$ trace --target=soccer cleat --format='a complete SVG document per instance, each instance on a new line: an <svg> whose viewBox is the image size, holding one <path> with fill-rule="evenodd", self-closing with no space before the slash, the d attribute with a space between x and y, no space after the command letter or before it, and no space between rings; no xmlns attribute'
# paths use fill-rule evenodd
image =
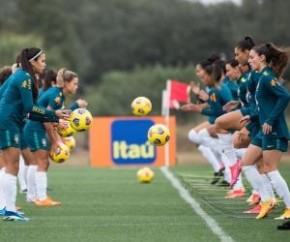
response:
<svg viewBox="0 0 290 242"><path fill-rule="evenodd" d="M243 188L239 188L237 189L233 189L226 193L228 194L224 197L230 199L234 198L243 197L244 197L245 193L245 189Z"/></svg>
<svg viewBox="0 0 290 242"><path fill-rule="evenodd" d="M286 208L283 214L280 216L274 219L279 220L290 219L290 208Z"/></svg>
<svg viewBox="0 0 290 242"><path fill-rule="evenodd" d="M214 176L211 182L212 185L216 184L218 181L219 183L219 181L223 176L223 171L221 168L219 171L214 173Z"/></svg>
<svg viewBox="0 0 290 242"><path fill-rule="evenodd" d="M282 224L283 225L278 225L277 228L279 230L290 230L290 221L288 221Z"/></svg>
<svg viewBox="0 0 290 242"><path fill-rule="evenodd" d="M49 197L48 196L43 200L39 200L38 198L35 202L35 206L36 205L40 207L47 207L60 206L61 204L60 202L54 201Z"/></svg>
<svg viewBox="0 0 290 242"><path fill-rule="evenodd" d="M4 209L0 209L0 216L3 216L4 215L6 211L6 207L2 208Z"/></svg>
<svg viewBox="0 0 290 242"><path fill-rule="evenodd" d="M271 198L266 201L261 203L261 210L259 214L256 218L257 219L261 219L268 215L272 210L274 206L274 202L272 198Z"/></svg>
<svg viewBox="0 0 290 242"><path fill-rule="evenodd" d="M250 194L252 195L246 200L249 205L251 206L259 204L259 203L261 199L260 195L257 193L252 193L254 194Z"/></svg>
<svg viewBox="0 0 290 242"><path fill-rule="evenodd" d="M243 213L248 214L259 214L261 210L261 205L259 204L253 208L249 210L244 211Z"/></svg>
<svg viewBox="0 0 290 242"><path fill-rule="evenodd" d="M233 187L237 181L241 172L241 166L239 161L237 160L235 164L234 165L229 167L230 168L231 176L230 187Z"/></svg>
<svg viewBox="0 0 290 242"><path fill-rule="evenodd" d="M17 221L26 222L30 220L30 219L24 216L19 214L18 212L7 211L6 210L3 218L3 221Z"/></svg>
<svg viewBox="0 0 290 242"><path fill-rule="evenodd" d="M217 186L224 187L229 187L230 185L231 184L224 180L220 182Z"/></svg>

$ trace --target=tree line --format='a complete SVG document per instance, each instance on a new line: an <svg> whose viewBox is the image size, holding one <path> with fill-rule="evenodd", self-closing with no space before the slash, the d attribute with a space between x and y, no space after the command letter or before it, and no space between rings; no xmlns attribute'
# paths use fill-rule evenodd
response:
<svg viewBox="0 0 290 242"><path fill-rule="evenodd" d="M79 73L83 87L83 91L93 92L89 98L93 100L103 100L107 98L99 90L114 92L130 93L128 88L134 86L139 87L147 93L153 94L153 100L159 103L161 85L160 80L156 75L156 69L166 75L171 67L173 74L176 68L187 71L181 79L194 79L193 69L188 73L189 67L200 61L213 53L222 53L228 58L233 58L233 47L235 43L246 35L251 35L256 42L271 41L280 46L287 46L290 42L290 34L288 30L290 1L278 0L243 0L241 6L228 2L206 6L198 2L191 2L184 0L77 0L12 0L8 1L0 0L1 4L0 15L0 59L1 65L12 63L23 46L31 46L35 45L43 47L47 54L48 65L54 68L65 66ZM109 107L103 107L94 111L103 114L111 114L108 110L112 110L113 105L107 100ZM128 86L128 79L120 83L114 77L135 76ZM146 72L147 76L143 79L139 77L138 71L141 77ZM112 113L119 113L114 107ZM128 103L129 99L124 98L124 102Z"/></svg>

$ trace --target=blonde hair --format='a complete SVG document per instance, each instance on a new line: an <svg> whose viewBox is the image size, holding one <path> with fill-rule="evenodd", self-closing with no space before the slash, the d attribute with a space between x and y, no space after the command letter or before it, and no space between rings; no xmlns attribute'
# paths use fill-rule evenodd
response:
<svg viewBox="0 0 290 242"><path fill-rule="evenodd" d="M78 77L78 76L75 72L65 69L67 68L62 68L58 71L56 79L56 85L60 87L63 87L66 81L67 82L71 82L73 79Z"/></svg>

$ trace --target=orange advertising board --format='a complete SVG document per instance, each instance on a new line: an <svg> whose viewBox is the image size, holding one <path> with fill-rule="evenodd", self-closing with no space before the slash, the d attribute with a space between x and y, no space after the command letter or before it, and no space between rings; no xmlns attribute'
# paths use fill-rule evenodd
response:
<svg viewBox="0 0 290 242"><path fill-rule="evenodd" d="M174 166L176 162L176 136L175 132L176 128L175 117L169 117L168 125L170 132L170 139L166 146L154 146L150 144L147 138L147 132L151 126L158 123L165 124L165 118L162 116L138 117L116 117L94 117L92 126L89 131L90 162L91 166L96 167L130 166L136 166L140 165L145 166L163 166L167 164L170 166Z"/></svg>

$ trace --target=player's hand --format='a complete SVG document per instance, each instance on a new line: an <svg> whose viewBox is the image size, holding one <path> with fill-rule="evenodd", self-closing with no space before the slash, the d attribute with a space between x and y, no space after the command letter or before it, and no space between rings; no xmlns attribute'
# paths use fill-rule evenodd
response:
<svg viewBox="0 0 290 242"><path fill-rule="evenodd" d="M86 108L88 106L88 102L86 100L82 99L79 99L76 101L79 107L82 108Z"/></svg>
<svg viewBox="0 0 290 242"><path fill-rule="evenodd" d="M55 126L55 127L60 130L65 130L69 128L69 121L62 119L60 119L58 124L57 122Z"/></svg>
<svg viewBox="0 0 290 242"><path fill-rule="evenodd" d="M51 143L50 152L51 153L52 153L59 147L63 146L64 144L62 140L57 140L59 141L55 141Z"/></svg>
<svg viewBox="0 0 290 242"><path fill-rule="evenodd" d="M71 110L69 110L59 109L55 111L55 115L61 119L68 120L69 120L71 114Z"/></svg>
<svg viewBox="0 0 290 242"><path fill-rule="evenodd" d="M244 116L241 120L240 118L240 123L244 125L246 125L251 122L250 117L251 116L248 115Z"/></svg>
<svg viewBox="0 0 290 242"><path fill-rule="evenodd" d="M189 104L185 104L181 106L181 110L184 111L189 111L198 112L200 113L202 109L200 105L191 103L187 103Z"/></svg>
<svg viewBox="0 0 290 242"><path fill-rule="evenodd" d="M203 100L205 102L209 99L209 95L203 90L200 90L198 95L199 99Z"/></svg>
<svg viewBox="0 0 290 242"><path fill-rule="evenodd" d="M190 84L191 89L194 94L198 95L200 90L200 88L198 84L197 84L193 81L191 81Z"/></svg>
<svg viewBox="0 0 290 242"><path fill-rule="evenodd" d="M265 122L262 126L262 130L264 134L270 134L272 130L272 126L266 123Z"/></svg>

